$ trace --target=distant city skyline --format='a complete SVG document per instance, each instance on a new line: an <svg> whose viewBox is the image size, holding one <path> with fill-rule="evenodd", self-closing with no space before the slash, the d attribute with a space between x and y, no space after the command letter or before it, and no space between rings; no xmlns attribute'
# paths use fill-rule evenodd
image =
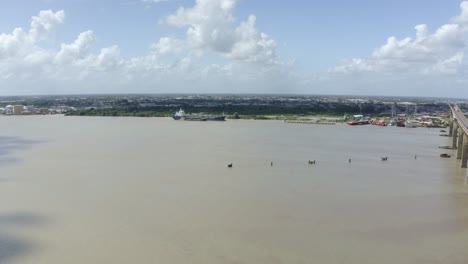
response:
<svg viewBox="0 0 468 264"><path fill-rule="evenodd" d="M468 98L468 74L464 55L468 33L468 1L449 0L379 1L309 1L217 0L103 0L99 1L83 0L60 1L56 0L6 0L1 3L0 20L0 95L155 93L255 93L401 96Z"/></svg>

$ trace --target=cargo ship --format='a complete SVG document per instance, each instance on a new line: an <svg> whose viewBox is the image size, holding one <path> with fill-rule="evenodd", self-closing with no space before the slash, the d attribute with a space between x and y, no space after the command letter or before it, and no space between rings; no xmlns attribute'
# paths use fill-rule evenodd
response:
<svg viewBox="0 0 468 264"><path fill-rule="evenodd" d="M173 117L174 120L194 121L225 121L226 116L225 115L219 116L192 116L186 115L184 110L182 109L180 109Z"/></svg>

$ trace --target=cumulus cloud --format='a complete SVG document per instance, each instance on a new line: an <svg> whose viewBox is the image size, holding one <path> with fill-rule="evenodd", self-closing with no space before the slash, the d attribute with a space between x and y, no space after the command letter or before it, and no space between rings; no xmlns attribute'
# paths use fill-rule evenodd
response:
<svg viewBox="0 0 468 264"><path fill-rule="evenodd" d="M463 1L460 5L461 12L462 13L457 16L453 18L452 17L451 23L462 25L465 27L468 25L468 1Z"/></svg>
<svg viewBox="0 0 468 264"><path fill-rule="evenodd" d="M62 10L54 13L52 10L44 10L40 12L38 16L33 16L31 22L29 34L33 40L40 40L44 39L48 36L50 32L54 31L64 22L65 16L65 12Z"/></svg>
<svg viewBox="0 0 468 264"><path fill-rule="evenodd" d="M0 59L27 57L31 58L36 56L33 53L45 55L43 51L38 51L38 49L35 45L39 41L47 38L50 33L58 29L58 28L63 22L65 18L65 14L63 10L56 12L49 10L39 12L38 16L33 16L31 22L29 31L26 31L21 28L14 29L12 33L8 34L4 33L0 34Z"/></svg>
<svg viewBox="0 0 468 264"><path fill-rule="evenodd" d="M415 36L402 39L398 39L392 36L388 38L386 43L375 50L369 58L361 58L348 60L333 68L330 72L350 74L367 72L368 73L383 73L387 74L396 73L403 75L408 74L421 74L425 75L430 74L450 75L463 74L465 69L464 60L465 41L468 23L468 2L462 2L460 6L462 11L460 15L452 19L450 23L443 25L432 32L426 24L422 24L415 26Z"/></svg>
<svg viewBox="0 0 468 264"><path fill-rule="evenodd" d="M352 94L408 94L408 82L418 91L440 87L465 87L467 83L465 57L466 39L468 32L468 1L461 3L461 14L450 19L448 23L432 30L425 24L416 25L413 36L405 38L390 37L367 57L347 60L333 68L327 73L302 75L297 72L293 63L284 62L277 54L277 42L257 27L256 15L250 15L244 19L235 18L235 10L240 0L197 0L193 6L179 8L162 20L166 26L182 29L184 33L182 37L160 36L158 41L149 45L147 53L138 57L124 58L120 46L96 47L96 33L90 30L78 34L74 40L51 47L48 41L65 21L65 11L45 10L32 17L29 29L17 28L8 33L0 34L0 87L11 89L24 89L25 93L57 92L61 93L80 92L231 92L329 93L334 92ZM9 90L13 95L21 90Z"/></svg>
<svg viewBox="0 0 468 264"><path fill-rule="evenodd" d="M74 42L70 44L62 44L60 51L56 54L55 58L55 62L59 64L63 64L72 63L78 59L83 58L86 52L92 45L95 41L95 34L91 31L85 31L87 32L82 32Z"/></svg>
<svg viewBox="0 0 468 264"><path fill-rule="evenodd" d="M165 36L160 38L158 42L152 44L150 51L147 55L129 59L122 66L125 78L134 82L150 79L159 85L171 86L173 90L178 87L191 87L192 91L213 92L218 92L220 88L226 91L234 89L243 92L248 92L261 87L270 87L272 91L279 90L278 86L287 87L286 81L291 86L294 81L290 73L292 69L292 64L283 62L276 56L276 42L267 35L256 28L256 19L255 15L250 15L247 20L237 23L234 14L238 0L197 0L194 6L188 7L179 7L176 12L164 18L163 22L170 26L186 29L185 38L178 38ZM206 59L218 61L217 63L206 64ZM188 90L178 90L178 92L188 92ZM183 83L190 81L190 86Z"/></svg>
<svg viewBox="0 0 468 264"><path fill-rule="evenodd" d="M11 34L0 34L0 59L5 59L16 56L20 54L25 54L31 47L34 42L29 38L29 34L20 28L16 28Z"/></svg>
<svg viewBox="0 0 468 264"><path fill-rule="evenodd" d="M96 60L96 65L102 69L102 70L106 70L113 69L117 68L122 62L120 55L121 52L119 47L115 45L110 47L101 49L101 50Z"/></svg>
<svg viewBox="0 0 468 264"><path fill-rule="evenodd" d="M182 52L187 48L185 43L182 41L174 38L166 37L162 37L157 43L153 43L150 47L158 53L163 55L170 54L177 54Z"/></svg>
<svg viewBox="0 0 468 264"><path fill-rule="evenodd" d="M254 15L250 15L247 21L242 22L237 27L234 25L235 19L233 13L238 1L236 0L197 0L195 6L190 8L180 7L175 14L169 16L164 20L167 24L181 28L187 28L186 37L187 46L200 49L206 49L223 55L225 58L248 62L252 62L273 63L277 62L276 49L276 42L266 34L261 32L255 28L256 18Z"/></svg>
<svg viewBox="0 0 468 264"><path fill-rule="evenodd" d="M21 28L17 28L8 34L6 33L0 34L0 79L12 80L15 79L36 79L43 78L42 74L45 68L49 66L54 57L54 51L44 49L39 46L41 41L47 39L51 33L57 30L63 23L65 18L65 14L63 10L55 12L50 10L40 11L37 16L32 17L29 30L25 30Z"/></svg>
<svg viewBox="0 0 468 264"><path fill-rule="evenodd" d="M274 63L276 60L276 42L268 37L265 33L260 32L255 28L256 16L250 15L248 20L235 29L234 34L235 40L230 51L230 52L225 55L229 58L251 62L259 62Z"/></svg>
<svg viewBox="0 0 468 264"><path fill-rule="evenodd" d="M12 33L8 34L0 34L0 79L10 79L15 78L19 80L23 79L33 80L58 79L81 79L89 75L89 73L96 71L104 71L114 69L121 64L120 51L117 46L102 49L98 54L92 54L89 52L95 41L95 34L90 30L80 33L74 42L61 44L59 50L45 49L41 47L41 41L46 39L64 23L66 13L62 10L55 12L48 10L40 11L38 15L31 18L30 30L26 30L19 28L14 29Z"/></svg>
<svg viewBox="0 0 468 264"><path fill-rule="evenodd" d="M32 17L29 29L18 28L7 34L0 34L0 85L8 83L8 87L22 87L42 83L48 85L39 85L40 89L54 89L51 87L61 87L63 93L70 92L93 92L91 89L100 89L94 92L105 92L106 87L111 92L136 92L140 91L151 92L161 91L184 92L220 92L220 86L224 91L243 92L258 91L263 88L277 90L291 84L291 64L280 61L276 54L276 42L267 35L256 28L256 17L252 14L244 21L237 22L234 13L238 0L197 0L194 6L186 8L180 7L174 14L166 16L165 21L168 25L186 29L185 38L162 36L158 42L151 44L147 54L139 57L122 58L121 51L117 45L102 48L96 52L96 34L90 30L82 32L71 42L63 43L56 47L43 48L42 44L65 22L65 12L61 10L55 12L50 10L40 11L38 15ZM157 2L148 0L144 2Z"/></svg>

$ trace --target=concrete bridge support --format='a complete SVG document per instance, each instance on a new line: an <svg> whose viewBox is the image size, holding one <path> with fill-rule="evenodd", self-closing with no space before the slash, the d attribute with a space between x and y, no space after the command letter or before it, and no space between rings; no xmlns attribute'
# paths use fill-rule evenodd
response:
<svg viewBox="0 0 468 264"><path fill-rule="evenodd" d="M449 134L452 138L452 147L457 149L456 154L456 158L461 160L461 168L468 168L468 120L462 111L461 111L456 104L454 107L450 106L451 111L450 112L450 118L449 123L450 127Z"/></svg>
<svg viewBox="0 0 468 264"><path fill-rule="evenodd" d="M464 139L463 140L463 146L460 148L464 149L462 151L462 163L461 167L463 168L467 168L468 162L468 136L465 134L463 134Z"/></svg>
<svg viewBox="0 0 468 264"><path fill-rule="evenodd" d="M464 137L463 131L461 127L459 127L458 130L458 139L457 150L457 154L456 158L459 159L463 158L462 157L463 147L465 142Z"/></svg>
<svg viewBox="0 0 468 264"><path fill-rule="evenodd" d="M451 116L449 130L449 135L451 138L453 134L454 120Z"/></svg>
<svg viewBox="0 0 468 264"><path fill-rule="evenodd" d="M457 123L455 122L453 122L453 126L452 139L452 148L457 148L458 133L459 131L458 127L459 127Z"/></svg>

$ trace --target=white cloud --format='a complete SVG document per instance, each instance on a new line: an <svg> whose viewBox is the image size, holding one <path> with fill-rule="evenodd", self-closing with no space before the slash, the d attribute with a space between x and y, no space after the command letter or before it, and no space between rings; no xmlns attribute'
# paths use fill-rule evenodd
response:
<svg viewBox="0 0 468 264"><path fill-rule="evenodd" d="M62 10L54 13L53 11L49 10L44 10L39 12L39 16L33 16L32 19L29 33L33 40L41 40L47 37L50 32L54 31L64 22L65 16L65 12Z"/></svg>
<svg viewBox="0 0 468 264"><path fill-rule="evenodd" d="M27 53L27 50L31 49L33 43L30 39L28 34L24 30L20 28L16 28L11 34L0 34L0 59L5 59Z"/></svg>
<svg viewBox="0 0 468 264"><path fill-rule="evenodd" d="M54 13L54 12L50 10L40 11L39 16L33 16L31 22L29 31L26 31L21 28L14 29L12 33L8 34L4 33L0 34L0 60L2 59L27 57L32 58L35 52L37 56L40 53L44 54L44 52L39 50L39 48L35 46L37 42L46 38L53 31L57 30L58 28L63 22L65 18L65 14L63 10Z"/></svg>
<svg viewBox="0 0 468 264"><path fill-rule="evenodd" d="M24 61L26 64L35 65L45 63L51 60L51 53L48 51L42 50L38 50L34 52L32 52L24 57Z"/></svg>
<svg viewBox="0 0 468 264"><path fill-rule="evenodd" d="M250 15L247 21L242 22L238 27L234 26L235 19L233 13L238 0L197 0L195 6L191 8L180 7L175 14L168 16L165 20L167 24L182 28L187 27L186 37L187 46L197 49L206 49L221 54L227 58L247 62L252 62L273 63L277 61L275 41L266 34L261 32L255 28L256 16Z"/></svg>
<svg viewBox="0 0 468 264"><path fill-rule="evenodd" d="M451 23L462 25L465 27L468 25L468 1L464 1L460 4L461 14L451 19Z"/></svg>
<svg viewBox="0 0 468 264"><path fill-rule="evenodd" d="M108 71L117 69L123 62L120 56L121 52L119 47L115 45L110 47L109 47L101 49L101 50L97 57L96 58L95 63L94 65L99 69L103 71Z"/></svg>
<svg viewBox="0 0 468 264"><path fill-rule="evenodd" d="M463 2L460 4L462 11L460 15L452 19L452 23L443 25L433 32L424 24L415 26L415 34L414 38L408 37L400 40L393 36L388 38L387 43L375 50L369 58L363 58L348 60L333 68L331 72L348 74L361 72L390 74L395 73L403 77L408 74L420 74L425 75L430 74L447 75L462 74L465 68L464 63L464 56L466 32L466 23L468 20L468 2Z"/></svg>
<svg viewBox="0 0 468 264"><path fill-rule="evenodd" d="M57 30L60 25L64 23L65 16L65 12L62 10L55 12L49 10L44 11L40 11L38 16L33 16L31 19L30 29L26 31L21 28L16 28L11 34L0 34L0 79L12 79L12 78L28 80L63 80L82 79L89 75L92 71L101 71L113 70L117 67L122 64L120 57L120 49L116 46L101 49L98 54L90 54L89 52L95 41L95 34L91 31L86 31L81 33L74 42L68 44L64 43L60 45L60 49L56 51L52 49L44 49L40 47L40 42L47 39L51 33Z"/></svg>
<svg viewBox="0 0 468 264"><path fill-rule="evenodd" d="M174 54L180 53L186 49L186 46L184 42L180 40L173 38L167 37L164 37L160 38L159 42L152 44L151 47L152 49L158 51L156 52L163 55L170 54Z"/></svg>
<svg viewBox="0 0 468 264"><path fill-rule="evenodd" d="M234 35L236 40L233 44L231 50L225 55L229 58L251 62L259 62L274 63L276 59L276 42L268 37L269 36L264 33L259 32L255 27L256 17L251 15L247 22L243 22L240 26L235 29Z"/></svg>
<svg viewBox="0 0 468 264"><path fill-rule="evenodd" d="M78 37L73 43L69 44L62 44L60 51L56 54L55 58L55 62L59 64L63 64L72 63L78 59L82 58L92 45L95 41L95 34L91 31L82 32Z"/></svg>
<svg viewBox="0 0 468 264"><path fill-rule="evenodd" d="M327 73L302 76L295 70L294 63L284 62L277 54L277 42L257 27L255 14L239 20L235 16L235 9L240 0L197 0L193 6L180 8L163 19L166 25L184 30L182 37L160 36L158 41L150 45L147 53L138 57L123 58L119 46L96 47L96 34L90 30L82 32L73 41L52 47L49 41L65 21L65 12L46 10L31 18L30 28L16 28L12 32L0 34L0 88L0 93L24 93L137 92L282 92L368 94L411 94L410 86L416 91L433 91L432 95L437 95L438 87L449 87L441 90L442 95L450 89L465 89L467 82L467 69L465 59L466 39L468 32L468 1L460 3L461 13L439 28L431 29L425 24L417 25L413 36L405 38L390 37L366 57L347 60L333 68ZM143 2L159 2L147 0Z"/></svg>
<svg viewBox="0 0 468 264"><path fill-rule="evenodd" d="M163 86L170 87L175 92L201 92L214 92L227 91L250 92L265 88L271 91L279 91L281 85L283 93L296 81L291 77L292 65L282 62L276 55L276 42L255 27L256 18L253 14L245 21L236 25L234 13L238 0L197 0L193 7L181 7L173 14L168 16L163 20L166 24L179 28L186 28L185 38L161 37L158 42L151 45L151 51L148 55L130 59L124 63L125 77L133 82L144 82L144 86L156 82L158 87ZM216 63L206 64L207 59L217 61Z"/></svg>
<svg viewBox="0 0 468 264"><path fill-rule="evenodd" d="M53 51L44 49L39 46L40 41L47 39L52 32L57 30L64 21L65 14L62 10L55 12L49 10L39 12L38 16L33 16L31 20L30 29L26 30L19 28L14 29L12 33L6 34L7 33L0 34L0 79L15 80L36 79L36 80L44 78L42 74L45 68L49 67L54 55Z"/></svg>
<svg viewBox="0 0 468 264"><path fill-rule="evenodd" d="M142 0L142 2L149 3L157 3L170 1L168 0Z"/></svg>
<svg viewBox="0 0 468 264"><path fill-rule="evenodd" d="M73 42L59 44L57 48L42 46L65 21L65 12L61 10L56 12L48 10L39 12L38 16L33 16L30 28L26 30L19 28L8 34L0 34L0 86L17 87L31 86L42 90L37 92L32 89L29 93L37 93L54 90L62 93L73 92L107 92L135 92L143 91L148 92L228 92L249 92L264 89L279 89L291 83L291 65L280 61L276 54L276 42L255 27L256 18L253 14L245 21L237 23L233 13L238 0L198 0L194 6L189 8L179 8L175 14L167 16L165 21L170 25L187 29L185 38L161 37L158 42L151 44L147 54L139 57L122 58L120 48L116 45L103 48L95 53L96 34L90 30L80 33Z"/></svg>

